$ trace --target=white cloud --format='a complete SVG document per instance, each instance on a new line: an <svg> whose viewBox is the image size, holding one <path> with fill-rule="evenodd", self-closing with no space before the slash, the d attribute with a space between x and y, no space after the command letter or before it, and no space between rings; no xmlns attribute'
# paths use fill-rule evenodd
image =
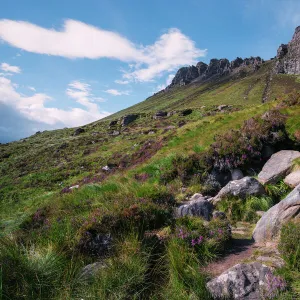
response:
<svg viewBox="0 0 300 300"><path fill-rule="evenodd" d="M103 91L114 96L128 95L131 93L128 91L119 91L115 89L110 89Z"/></svg>
<svg viewBox="0 0 300 300"><path fill-rule="evenodd" d="M189 65L195 63L199 57L205 56L207 50L201 50L196 47L194 42L188 37L175 28L171 29L161 36L158 39L153 45L144 46L135 44L126 38L117 33L105 30L74 20L66 20L61 30L47 29L27 22L2 19L0 22L0 39L17 48L30 52L42 54L60 56L70 58L87 58L91 59L106 58L117 59L128 63L129 70L123 76L123 82L130 81L150 81L166 72L169 72L176 69L182 65Z"/></svg>
<svg viewBox="0 0 300 300"><path fill-rule="evenodd" d="M0 103L11 107L20 113L29 120L39 122L42 124L46 124L51 125L52 128L57 128L65 126L78 126L86 124L102 118L110 114L107 112L101 112L96 104L90 103L88 97L81 94L76 94L76 92L82 93L86 92L77 89L69 88L69 94L79 103L85 106L87 109L75 108L70 108L69 110L65 110L53 107L46 107L45 103L52 99L47 94L37 93L31 96L26 96L18 93L15 89L14 83L10 80L4 77L0 77Z"/></svg>
<svg viewBox="0 0 300 300"><path fill-rule="evenodd" d="M115 80L115 83L123 85L124 85L131 83L127 80Z"/></svg>
<svg viewBox="0 0 300 300"><path fill-rule="evenodd" d="M28 86L28 89L35 92L36 90L34 87L30 86Z"/></svg>
<svg viewBox="0 0 300 300"><path fill-rule="evenodd" d="M21 69L17 66L13 66L8 64L9 63L2 63L0 67L2 71L6 72L17 73L21 73Z"/></svg>

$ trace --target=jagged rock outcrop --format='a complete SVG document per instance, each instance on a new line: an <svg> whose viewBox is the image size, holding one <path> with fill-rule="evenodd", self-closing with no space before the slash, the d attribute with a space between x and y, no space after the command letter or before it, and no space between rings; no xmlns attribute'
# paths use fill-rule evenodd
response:
<svg viewBox="0 0 300 300"><path fill-rule="evenodd" d="M263 61L260 57L252 57L243 59L238 57L234 60L230 62L227 58L217 59L211 59L208 65L203 62L198 62L196 66L183 67L178 70L171 84L168 88L175 86L180 86L188 84L194 81L200 82L217 78L235 73L241 69L251 65L253 66L253 70L257 70Z"/></svg>
<svg viewBox="0 0 300 300"><path fill-rule="evenodd" d="M276 58L277 60L274 71L276 72L274 73L291 74L300 74L300 27L299 25L296 29L292 39L287 45L285 44L281 44L278 49Z"/></svg>

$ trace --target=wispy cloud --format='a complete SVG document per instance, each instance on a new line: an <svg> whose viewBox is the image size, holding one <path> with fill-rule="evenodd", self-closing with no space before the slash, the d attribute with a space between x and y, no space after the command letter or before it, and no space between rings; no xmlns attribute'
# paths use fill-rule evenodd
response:
<svg viewBox="0 0 300 300"><path fill-rule="evenodd" d="M110 89L103 91L114 96L128 95L131 93L128 91L121 91L114 89Z"/></svg>
<svg viewBox="0 0 300 300"><path fill-rule="evenodd" d="M16 66L9 65L8 63L2 63L0 67L2 71L6 72L15 73L21 73L21 71L20 67Z"/></svg>
<svg viewBox="0 0 300 300"><path fill-rule="evenodd" d="M128 80L115 80L115 83L123 85L126 85L130 83L130 81Z"/></svg>
<svg viewBox="0 0 300 300"><path fill-rule="evenodd" d="M32 91L36 92L36 89L34 87L30 86L28 86L28 89Z"/></svg>
<svg viewBox="0 0 300 300"><path fill-rule="evenodd" d="M91 59L108 58L116 59L128 63L129 70L124 73L122 83L129 81L150 81L166 72L169 72L176 69L182 65L195 63L198 58L206 55L206 50L202 50L198 49L193 41L179 30L175 28L170 29L157 40L154 44L144 46L135 44L128 39L115 32L105 30L74 20L66 20L61 30L50 29L44 28L28 22L2 19L0 22L0 38L12 46L30 52L42 54L60 56L70 58L87 58Z"/></svg>
<svg viewBox="0 0 300 300"><path fill-rule="evenodd" d="M160 91L164 89L169 85L170 85L175 75L176 74L169 74L167 77L167 78L164 84L161 84L157 86L155 92Z"/></svg>

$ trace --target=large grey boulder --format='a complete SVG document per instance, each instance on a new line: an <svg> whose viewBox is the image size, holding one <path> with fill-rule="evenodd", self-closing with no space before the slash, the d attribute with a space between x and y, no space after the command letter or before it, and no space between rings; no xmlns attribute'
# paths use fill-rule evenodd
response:
<svg viewBox="0 0 300 300"><path fill-rule="evenodd" d="M201 217L208 221L212 218L213 205L207 200L208 199L200 194L195 194L187 203L180 206L176 209L176 217L192 216L196 216Z"/></svg>
<svg viewBox="0 0 300 300"><path fill-rule="evenodd" d="M295 171L291 173L284 179L284 183L291 187L292 188L293 188L300 184L300 170L296 171Z"/></svg>
<svg viewBox="0 0 300 300"><path fill-rule="evenodd" d="M264 188L261 183L256 180L255 178L251 177L244 177L244 178L237 180L230 181L226 186L221 189L219 193L215 196L212 202L215 204L219 202L219 201L228 196L235 196L244 199L248 196L259 196L264 194L265 192Z"/></svg>
<svg viewBox="0 0 300 300"><path fill-rule="evenodd" d="M213 279L207 283L207 287L214 299L224 299L255 300L264 299L263 296L265 293L267 288L267 284L269 277L273 276L270 268L258 262L246 264L238 264L224 272L219 276Z"/></svg>
<svg viewBox="0 0 300 300"><path fill-rule="evenodd" d="M135 121L139 116L140 115L134 114L131 114L124 116L121 121L121 125L124 126L126 126Z"/></svg>
<svg viewBox="0 0 300 300"><path fill-rule="evenodd" d="M253 238L257 243L261 243L266 241L271 240L277 237L283 224L292 219L293 218L300 218L300 185L298 185L286 198L268 210L257 223L253 233Z"/></svg>
<svg viewBox="0 0 300 300"><path fill-rule="evenodd" d="M258 176L258 180L263 184L275 183L286 176L286 175L290 173L292 166L293 160L300 157L300 152L291 150L282 150L272 155L271 157L264 166L262 170L259 174Z"/></svg>

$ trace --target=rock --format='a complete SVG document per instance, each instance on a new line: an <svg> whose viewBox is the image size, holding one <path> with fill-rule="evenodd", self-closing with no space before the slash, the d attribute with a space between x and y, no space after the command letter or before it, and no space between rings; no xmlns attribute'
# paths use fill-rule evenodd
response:
<svg viewBox="0 0 300 300"><path fill-rule="evenodd" d="M112 132L108 133L108 135L112 136L116 136L120 135L120 131L115 130Z"/></svg>
<svg viewBox="0 0 300 300"><path fill-rule="evenodd" d="M292 188L293 188L300 184L300 170L296 171L295 171L291 173L287 176L285 177L284 182L286 184Z"/></svg>
<svg viewBox="0 0 300 300"><path fill-rule="evenodd" d="M80 134L85 132L85 130L84 129L80 127L81 128L77 128L73 134L73 136L76 136Z"/></svg>
<svg viewBox="0 0 300 300"><path fill-rule="evenodd" d="M211 217L213 209L213 205L208 201L200 194L195 194L187 203L180 206L176 209L176 216L178 217L191 216L196 216L201 217L208 221L212 218Z"/></svg>
<svg viewBox="0 0 300 300"><path fill-rule="evenodd" d="M238 180L243 178L244 177L243 172L239 169L235 169L231 171L231 176L232 180Z"/></svg>
<svg viewBox="0 0 300 300"><path fill-rule="evenodd" d="M277 59L276 64L274 69L275 73L293 74L295 75L300 74L300 27L299 25L296 29L292 39L287 45L284 44L280 45L279 50L278 48L276 59Z"/></svg>
<svg viewBox="0 0 300 300"><path fill-rule="evenodd" d="M203 62L198 62L196 66L196 68L198 69L198 73L199 75L197 76L202 76L206 71L208 67L208 65Z"/></svg>
<svg viewBox="0 0 300 300"><path fill-rule="evenodd" d="M224 109L228 108L228 105L219 105L217 109L220 111L224 110Z"/></svg>
<svg viewBox="0 0 300 300"><path fill-rule="evenodd" d="M69 187L70 190L77 189L79 188L79 185L77 185Z"/></svg>
<svg viewBox="0 0 300 300"><path fill-rule="evenodd" d="M211 177L210 180L214 181L214 180L218 182L220 185L222 187L229 183L232 179L231 172L229 171L219 171L218 169L214 168L211 173Z"/></svg>
<svg viewBox="0 0 300 300"><path fill-rule="evenodd" d="M212 215L213 219L219 219L223 220L227 218L225 213L223 212L218 211L214 211Z"/></svg>
<svg viewBox="0 0 300 300"><path fill-rule="evenodd" d="M194 66L191 66L187 67L183 67L178 70L175 76L172 81L170 86L180 85L184 85L189 83L193 80L199 76L199 74L198 69Z"/></svg>
<svg viewBox="0 0 300 300"><path fill-rule="evenodd" d="M192 109L186 109L182 111L178 114L181 116L186 116L192 113Z"/></svg>
<svg viewBox="0 0 300 300"><path fill-rule="evenodd" d="M100 270L107 267L107 265L103 262L97 262L90 264L83 267L80 273L79 278L80 280L85 281L90 281L94 279L94 278Z"/></svg>
<svg viewBox="0 0 300 300"><path fill-rule="evenodd" d="M103 167L102 168L103 171L108 171L106 172L113 170L107 165Z"/></svg>
<svg viewBox="0 0 300 300"><path fill-rule="evenodd" d="M131 114L124 116L121 121L121 125L124 126L126 126L135 121L139 116L140 115L134 114Z"/></svg>
<svg viewBox="0 0 300 300"><path fill-rule="evenodd" d="M185 125L187 123L183 120L182 120L178 122L178 126L179 128Z"/></svg>
<svg viewBox="0 0 300 300"><path fill-rule="evenodd" d="M171 111L167 113L168 118L169 117L174 115L178 112L174 111Z"/></svg>
<svg viewBox="0 0 300 300"><path fill-rule="evenodd" d="M112 239L111 234L102 234L94 233L87 231L85 237L80 240L79 245L80 248L82 252L86 253L92 256L102 257L107 255L108 254L109 254L112 249Z"/></svg>
<svg viewBox="0 0 300 300"><path fill-rule="evenodd" d="M118 124L118 120L114 120L109 123L109 127L116 126Z"/></svg>
<svg viewBox="0 0 300 300"><path fill-rule="evenodd" d="M176 129L176 126L171 125L169 126L168 126L164 129L167 131L171 130Z"/></svg>
<svg viewBox="0 0 300 300"><path fill-rule="evenodd" d="M260 243L271 240L277 237L283 224L294 218L300 218L300 185L298 185L286 198L268 210L257 223L253 233L253 237L256 242Z"/></svg>
<svg viewBox="0 0 300 300"><path fill-rule="evenodd" d="M258 176L258 180L263 184L275 183L286 176L291 171L293 160L300 157L300 152L291 150L282 150L272 155L271 157L264 166L262 170L259 174Z"/></svg>
<svg viewBox="0 0 300 300"><path fill-rule="evenodd" d="M153 117L153 119L160 119L167 116L167 112L163 111L159 111L155 113Z"/></svg>
<svg viewBox="0 0 300 300"><path fill-rule="evenodd" d="M226 186L222 188L215 198L214 197L213 204L214 204L218 203L221 199L226 197L229 196L235 196L244 199L248 196L259 196L265 194L265 191L263 186L255 178L251 177L245 177L239 180L230 181Z"/></svg>
<svg viewBox="0 0 300 300"><path fill-rule="evenodd" d="M262 296L268 287L269 280L275 278L270 268L258 262L238 264L224 272L219 276L211 280L207 283L207 287L214 299L222 299L255 300L263 299Z"/></svg>

